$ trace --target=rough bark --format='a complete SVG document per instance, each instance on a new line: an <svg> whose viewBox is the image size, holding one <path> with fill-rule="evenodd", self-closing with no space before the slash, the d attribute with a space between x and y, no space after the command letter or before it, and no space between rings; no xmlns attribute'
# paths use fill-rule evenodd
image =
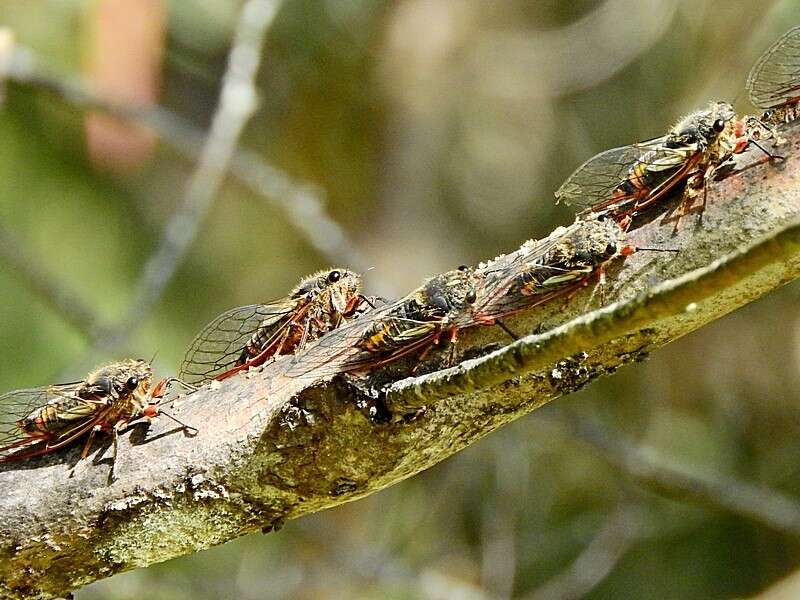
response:
<svg viewBox="0 0 800 600"><path fill-rule="evenodd" d="M788 133L789 141L781 150L788 158L782 165L761 164L709 186L706 212L684 217L677 226L667 213L632 233L633 242L641 246L680 248L679 254L641 252L612 266L602 293L605 309L586 312L601 299L589 289L515 316L506 323L519 334L542 331L506 346L509 338L495 327L467 331L456 344L460 357L475 357L453 368L402 381L413 363L390 367L394 382L386 399L390 409L407 416L379 423L355 404L352 388L339 379L288 381L280 376L281 360L259 372L233 378L192 395L173 410L175 416L200 428L198 436L187 437L165 418L149 427L137 425L121 439L116 482L107 484L109 448L96 452L69 477L68 470L77 460L80 448L0 468L0 591L3 597L46 598L63 595L92 581L219 544L251 531L276 529L281 522L363 497L426 469L509 422L620 367L796 278L800 273L800 134Z"/></svg>

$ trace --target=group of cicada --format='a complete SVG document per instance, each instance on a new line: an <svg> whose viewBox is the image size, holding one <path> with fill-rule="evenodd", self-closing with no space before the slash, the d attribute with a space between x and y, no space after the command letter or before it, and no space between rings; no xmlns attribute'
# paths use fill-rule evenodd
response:
<svg viewBox="0 0 800 600"><path fill-rule="evenodd" d="M459 332L470 327L498 325L510 314L565 296L600 278L607 263L641 249L627 243L628 233L678 191L682 194L676 209L679 218L695 205L716 172L730 165L732 157L753 145L775 159L759 142L769 139L774 147L781 143L780 129L797 118L800 99L800 27L790 30L765 52L752 69L746 83L752 102L764 111L761 115L739 117L729 103L714 102L682 119L662 137L602 152L581 165L556 192L557 200L581 208L575 221L540 240L526 242L518 250L473 268L465 266L433 277L401 299L391 302L362 294L360 275L343 268L316 273L306 278L283 299L236 308L220 315L205 327L189 346L178 377L154 382L150 364L143 360L126 360L101 367L81 381L10 392L0 398L0 463L51 453L83 439L82 459L88 455L96 432L111 433L115 457L118 433L133 420L157 416L170 383L180 382L190 391L203 384L228 378L288 355L280 373L288 377L365 373L406 356L420 358L433 349L451 345Z"/></svg>

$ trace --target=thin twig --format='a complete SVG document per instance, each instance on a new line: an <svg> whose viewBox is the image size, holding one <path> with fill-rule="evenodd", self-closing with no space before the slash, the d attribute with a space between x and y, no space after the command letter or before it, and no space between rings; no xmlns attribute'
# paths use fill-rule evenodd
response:
<svg viewBox="0 0 800 600"><path fill-rule="evenodd" d="M228 167L230 175L263 200L283 211L287 219L299 234L305 236L308 243L332 264L344 264L358 270L368 269L369 263L345 231L326 210L323 191L317 186L295 180L280 169L268 163L256 152L239 148L232 153ZM95 92L81 79L53 74L43 67L31 49L18 46L1 77L17 84L46 91L83 110L100 111L126 121L140 124L149 128L163 141L191 160L198 160L206 133L178 115L160 106L138 105L112 100Z"/></svg>
<svg viewBox="0 0 800 600"><path fill-rule="evenodd" d="M570 432L583 442L588 443L601 451L601 456L613 466L638 481L666 495L679 497L737 515L774 530L800 537L800 502L773 489L732 478L712 477L689 471L686 467L667 460L650 448L644 448L634 443L618 431L612 431L589 419L573 416L569 425Z"/></svg>
<svg viewBox="0 0 800 600"><path fill-rule="evenodd" d="M136 295L127 314L113 333L105 339L98 340L97 345L111 350L122 345L136 325L151 311L179 267L193 242L224 180L241 133L257 107L257 94L255 80L260 63L264 37L281 4L281 0L248 0L242 9L229 54L218 107L213 117L209 133L192 176L189 180L182 204L169 221L158 247L145 264L142 275L136 286Z"/></svg>
<svg viewBox="0 0 800 600"><path fill-rule="evenodd" d="M101 325L99 317L94 310L52 276L41 269L40 265L28 254L15 235L0 223L0 258L3 262L26 287L35 293L61 316L64 320L89 337L96 337L108 334L107 330Z"/></svg>
<svg viewBox="0 0 800 600"><path fill-rule="evenodd" d="M325 207L323 191L315 185L295 180L282 170L268 163L256 152L239 148L230 157L229 172L239 182L269 203L284 211L288 219L298 232L305 235L308 242L332 263L342 263L361 270L368 268L368 262L344 230L328 213ZM199 158L205 132L176 114L160 106L136 105L109 99L95 92L82 80L52 74L42 67L33 52L27 48L18 46L4 76L15 83L47 91L84 110L100 111L130 122L141 124L151 129L165 142L184 155L194 160Z"/></svg>
<svg viewBox="0 0 800 600"><path fill-rule="evenodd" d="M523 597L527 600L568 600L582 598L604 581L638 538L642 520L640 508L633 506L623 505L608 518L594 538L589 542L581 553L568 568L528 595Z"/></svg>

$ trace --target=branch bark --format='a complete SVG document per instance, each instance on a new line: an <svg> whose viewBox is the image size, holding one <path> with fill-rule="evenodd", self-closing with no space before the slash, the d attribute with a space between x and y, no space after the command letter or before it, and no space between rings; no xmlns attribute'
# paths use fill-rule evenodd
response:
<svg viewBox="0 0 800 600"><path fill-rule="evenodd" d="M366 496L434 465L501 426L710 322L800 276L800 133L794 131L781 151L789 157L783 165L761 164L710 186L705 214L685 216L677 227L667 214L632 233L633 242L639 246L681 248L680 254L642 252L611 268L604 294L608 307L580 316L599 299L587 289L573 297L523 312L506 322L516 333L546 331L505 346L506 336L496 328L480 328L464 333L457 347L461 357L478 356L447 370L400 381L413 363L384 368L394 381L386 400L396 412L416 411L386 424L375 424L353 401L353 391L338 378L287 380L280 375L285 360L196 393L176 407L175 416L201 428L198 436L189 439L164 419L149 428L140 423L121 439L116 482L107 485L108 468L99 450L69 478L66 471L77 460L79 449L0 468L0 594L11 597L40 598L58 596L101 578L213 546L258 529L273 530L286 520Z"/></svg>

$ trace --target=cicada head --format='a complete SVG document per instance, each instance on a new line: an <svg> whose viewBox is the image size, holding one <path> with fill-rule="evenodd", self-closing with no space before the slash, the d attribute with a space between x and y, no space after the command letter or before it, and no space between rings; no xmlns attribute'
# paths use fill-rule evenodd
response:
<svg viewBox="0 0 800 600"><path fill-rule="evenodd" d="M683 118L672 129L667 137L671 141L678 141L687 146L696 145L697 150L713 149L719 156L733 152L738 137L737 133L744 129L731 105L726 102L711 102L707 109L697 111Z"/></svg>
<svg viewBox="0 0 800 600"><path fill-rule="evenodd" d="M152 368L148 361L141 359L127 359L122 361L109 364L98 369L89 374L82 387L87 393L102 396L107 396L110 401L124 400L134 395L146 398L149 390L152 378Z"/></svg>
<svg viewBox="0 0 800 600"><path fill-rule="evenodd" d="M476 272L471 267L462 266L457 269L452 270L436 276L428 280L420 289L412 294L416 295L423 312L429 312L431 317L451 317L467 310L476 302L478 289Z"/></svg>
<svg viewBox="0 0 800 600"><path fill-rule="evenodd" d="M304 279L300 283L291 293L292 298L318 303L322 312L331 312L330 316L335 320L340 316L353 311L361 292L362 279L360 275L344 268L333 268L315 273Z"/></svg>
<svg viewBox="0 0 800 600"><path fill-rule="evenodd" d="M673 147L688 146L700 151L719 145L723 147L718 154L732 153L737 137L737 130L741 129L734 109L729 103L721 102L711 102L706 109L689 114L678 122L670 131L667 137L667 145Z"/></svg>
<svg viewBox="0 0 800 600"><path fill-rule="evenodd" d="M624 246L625 234L623 230L615 220L608 218L599 218L581 221L581 226L570 239L572 256L564 262L572 263L577 266L595 267L613 258L619 254Z"/></svg>

